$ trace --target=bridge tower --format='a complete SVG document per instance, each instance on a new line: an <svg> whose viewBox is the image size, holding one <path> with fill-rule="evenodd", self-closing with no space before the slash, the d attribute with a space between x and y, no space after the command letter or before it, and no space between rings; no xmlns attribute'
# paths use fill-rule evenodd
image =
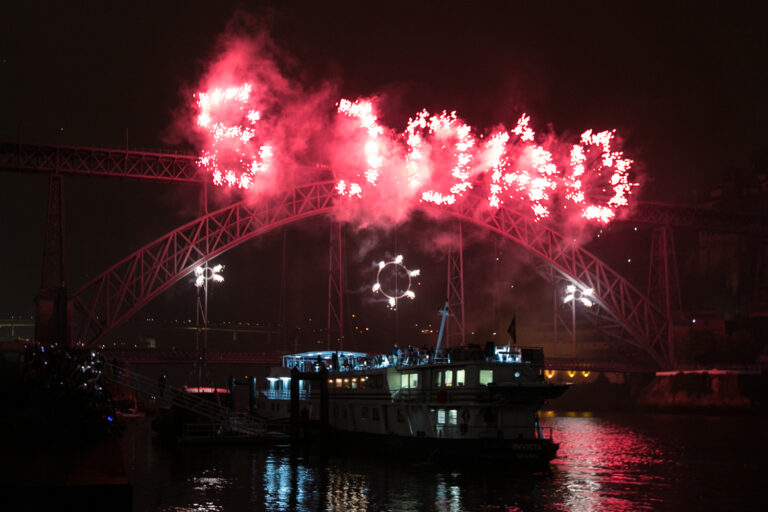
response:
<svg viewBox="0 0 768 512"><path fill-rule="evenodd" d="M329 262L328 293L327 343L327 351L337 346L339 350L343 350L344 337L343 316L343 233L341 223L332 221L330 227Z"/></svg>
<svg viewBox="0 0 768 512"><path fill-rule="evenodd" d="M682 311L678 273L672 228L668 225L655 228L652 234L651 251L649 263L648 297L660 306L666 317L666 339L668 359L674 364L675 360L674 344L673 319Z"/></svg>
<svg viewBox="0 0 768 512"><path fill-rule="evenodd" d="M452 346L452 342L461 346L465 346L465 318L463 272L463 235L461 222L457 222L457 234L455 246L449 244L448 253L447 282L447 300L450 313L447 320L446 329L446 347Z"/></svg>
<svg viewBox="0 0 768 512"><path fill-rule="evenodd" d="M71 337L69 328L71 313L69 305L65 274L63 195L63 183L62 175L57 172L49 175L49 186L46 219L44 249L41 276L41 286L36 298L37 312L35 327L35 338L38 342L49 343L56 342L66 346L71 345Z"/></svg>

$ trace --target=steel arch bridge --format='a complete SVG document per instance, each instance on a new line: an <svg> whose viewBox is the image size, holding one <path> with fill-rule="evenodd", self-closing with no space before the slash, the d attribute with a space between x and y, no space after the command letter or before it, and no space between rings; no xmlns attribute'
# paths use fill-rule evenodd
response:
<svg viewBox="0 0 768 512"><path fill-rule="evenodd" d="M334 194L330 183L315 183L287 191L256 206L238 203L186 224L129 256L74 293L75 334L82 342L95 343L200 263L252 237L284 224L328 212L333 208ZM486 211L477 207L482 198L470 198L469 202L450 208L440 207L440 212L482 227L514 241L534 253L560 276L595 290L600 307L584 309L602 332L642 349L660 366L669 366L672 359L667 339L669 325L667 316L644 295L593 255L580 248L569 245L565 237L511 210ZM196 155L185 153L28 144L0 140L0 171L39 172L52 176L81 175L165 183L176 182L204 184L207 178L197 170ZM672 204L637 202L624 220L645 224L723 232L753 237L763 241L768 239L768 217L751 214Z"/></svg>
<svg viewBox="0 0 768 512"><path fill-rule="evenodd" d="M210 213L180 227L133 253L76 291L71 297L73 308L74 341L94 345L153 299L206 261L250 239L286 224L332 212L337 196L334 182L328 181L297 186L257 203L239 202ZM510 240L530 251L550 265L564 277L581 286L593 288L599 308L594 308L593 319L601 329L642 350L661 368L672 365L666 341L667 317L632 285L596 257L555 231L510 208L491 210L479 207L482 197L471 195L466 200L449 208L424 205L424 209L435 211L478 226Z"/></svg>

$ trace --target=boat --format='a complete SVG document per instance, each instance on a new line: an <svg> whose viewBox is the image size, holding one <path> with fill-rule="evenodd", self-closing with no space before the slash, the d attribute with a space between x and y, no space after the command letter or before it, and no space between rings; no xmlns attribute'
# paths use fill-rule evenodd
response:
<svg viewBox="0 0 768 512"><path fill-rule="evenodd" d="M268 422L290 421L294 426L302 422L319 425L334 440L345 445L360 440L364 446L434 458L468 458L545 465L556 456L558 445L553 439L551 428L539 424L538 411L546 400L556 398L566 391L568 385L551 383L545 378L543 352L541 348L510 345L499 347L488 341L485 347L473 346L441 349L439 337L435 350L412 348L393 350L393 354L373 354L349 351L312 351L282 356L282 365L272 369L257 399L256 414Z"/></svg>

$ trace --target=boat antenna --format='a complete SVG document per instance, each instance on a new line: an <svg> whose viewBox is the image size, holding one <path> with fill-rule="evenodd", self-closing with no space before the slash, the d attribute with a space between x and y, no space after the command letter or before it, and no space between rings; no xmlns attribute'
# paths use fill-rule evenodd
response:
<svg viewBox="0 0 768 512"><path fill-rule="evenodd" d="M438 310L438 314L442 315L441 323L435 352L436 354L440 351L441 342L443 337L446 320L447 316L453 316L449 312L449 303L450 302L446 301L443 309Z"/></svg>

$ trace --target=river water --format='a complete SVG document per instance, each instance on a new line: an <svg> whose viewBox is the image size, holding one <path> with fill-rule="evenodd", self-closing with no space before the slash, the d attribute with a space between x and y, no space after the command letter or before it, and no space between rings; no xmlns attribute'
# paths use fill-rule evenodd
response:
<svg viewBox="0 0 768 512"><path fill-rule="evenodd" d="M123 439L127 469L134 488L134 511L354 511L358 510L387 511L756 511L768 510L768 418L646 414L545 414L541 424L553 427L555 440L561 444L558 457L544 474L528 474L497 468L441 466L394 458L381 460L362 454L325 458L292 456L289 447L207 446L167 445L154 438L148 422L129 425Z"/></svg>

